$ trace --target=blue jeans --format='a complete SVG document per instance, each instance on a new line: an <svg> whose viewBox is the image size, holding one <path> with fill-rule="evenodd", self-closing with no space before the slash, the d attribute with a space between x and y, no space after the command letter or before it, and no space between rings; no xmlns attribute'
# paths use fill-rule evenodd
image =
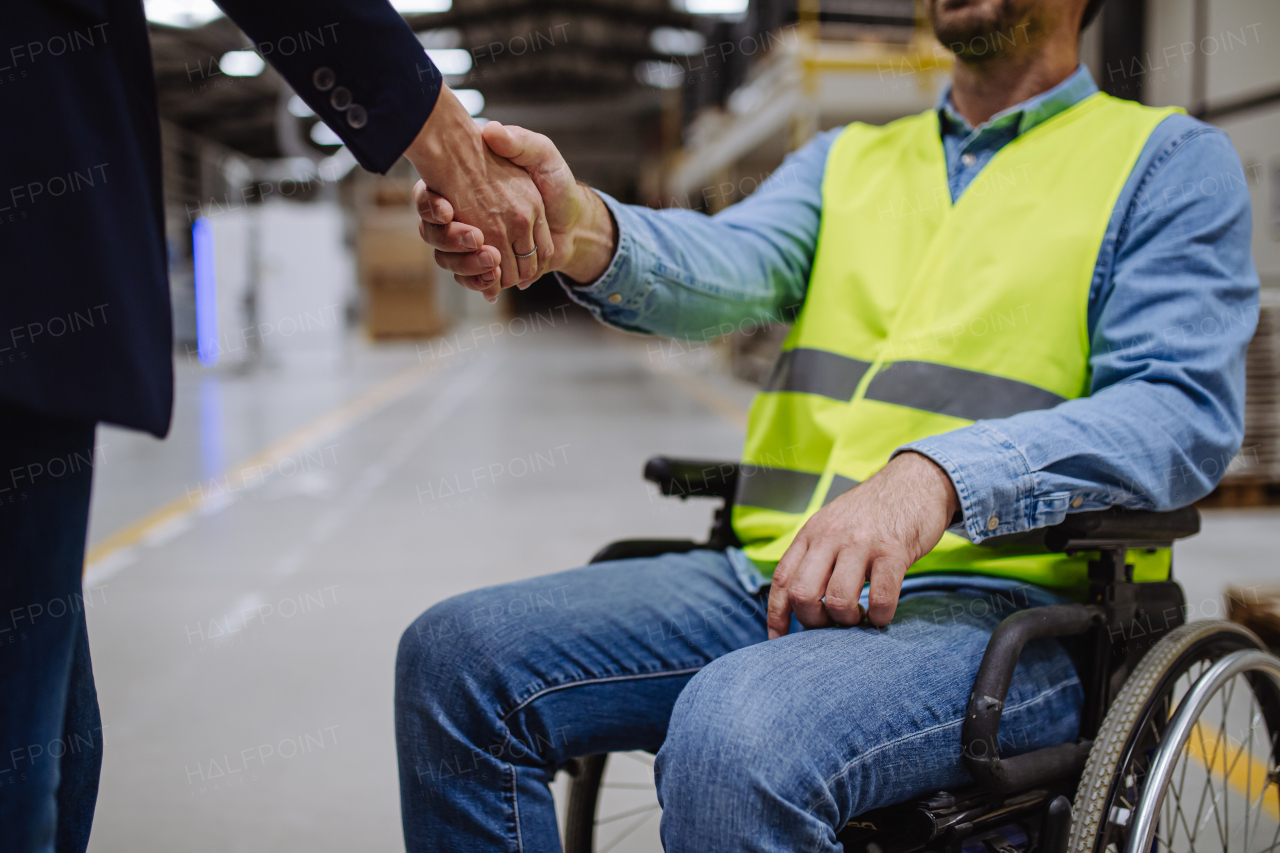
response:
<svg viewBox="0 0 1280 853"><path fill-rule="evenodd" d="M94 423L45 417L0 403L0 851L15 853L83 853L88 842L97 793L102 752L101 726L87 638L81 582L91 485L94 438Z"/></svg>
<svg viewBox="0 0 1280 853"><path fill-rule="evenodd" d="M1047 601L1034 587L997 595L975 583L906 592L890 627L800 631L766 643L766 590L749 593L723 552L697 551L601 564L463 594L428 609L402 636L397 664L396 719L404 832L409 852L559 851L556 819L548 783L565 760L586 754L641 749L655 752L662 839L667 853L731 851L840 851L835 834L850 818L866 810L969 781L960 759L960 727L968 694L990 632L1012 610ZM1017 669L1000 729L1001 752L1013 754L1074 739L1083 692L1069 658L1055 641L1029 643Z"/></svg>

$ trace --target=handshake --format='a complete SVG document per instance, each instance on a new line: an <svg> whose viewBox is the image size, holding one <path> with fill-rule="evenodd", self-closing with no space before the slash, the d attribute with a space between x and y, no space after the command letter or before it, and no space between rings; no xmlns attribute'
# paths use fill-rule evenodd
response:
<svg viewBox="0 0 1280 853"><path fill-rule="evenodd" d="M523 289L547 272L558 271L583 284L599 277L611 262L616 242L615 225L601 198L574 178L564 158L547 137L519 127L490 122L479 128L445 86L434 111L406 154L423 178L414 188L421 237L435 249L436 264L451 272L461 286L481 292L493 303L502 289L513 286Z"/></svg>

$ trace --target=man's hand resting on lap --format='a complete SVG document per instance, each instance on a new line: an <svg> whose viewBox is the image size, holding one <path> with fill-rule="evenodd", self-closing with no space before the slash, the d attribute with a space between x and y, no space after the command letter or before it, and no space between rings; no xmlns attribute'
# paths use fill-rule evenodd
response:
<svg viewBox="0 0 1280 853"><path fill-rule="evenodd" d="M546 247L540 240L537 272L526 280L557 270L579 282L589 282L599 277L611 262L616 242L615 226L604 202L586 186L577 182L563 157L547 137L519 127L490 122L481 129L483 140L493 154L508 159L513 166L528 173L542 198L549 234ZM495 296L498 290L491 273L495 258L491 247L476 248L487 242L487 233L472 225L454 220L457 213L447 194L433 185L428 189L420 184L415 194L421 220L420 229L423 239L435 249L436 264L453 273L459 284ZM522 286L528 285L522 275Z"/></svg>
<svg viewBox="0 0 1280 853"><path fill-rule="evenodd" d="M895 612L903 579L908 568L937 544L960 504L951 480L943 469L922 454L907 452L896 457L872 477L819 510L804 525L776 567L769 598L767 625L770 640L788 633L792 612L805 628L859 624L862 615L859 600L865 582L870 580L868 619L876 626L887 625Z"/></svg>

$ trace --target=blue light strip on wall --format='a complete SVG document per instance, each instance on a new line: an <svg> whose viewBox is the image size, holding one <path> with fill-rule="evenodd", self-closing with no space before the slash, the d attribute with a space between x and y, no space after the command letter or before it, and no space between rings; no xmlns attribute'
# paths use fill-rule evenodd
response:
<svg viewBox="0 0 1280 853"><path fill-rule="evenodd" d="M197 350L199 361L203 366L210 367L217 364L219 356L219 334L218 327L216 281L213 237L211 225L205 217L200 217L195 222L192 229L193 263L197 337Z"/></svg>

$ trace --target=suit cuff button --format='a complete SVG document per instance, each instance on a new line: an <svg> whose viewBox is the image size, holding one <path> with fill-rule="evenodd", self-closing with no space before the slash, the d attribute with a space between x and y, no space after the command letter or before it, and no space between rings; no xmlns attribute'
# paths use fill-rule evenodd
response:
<svg viewBox="0 0 1280 853"><path fill-rule="evenodd" d="M348 125L354 129L359 129L365 126L368 118L366 109L361 105L353 103L346 109L346 117Z"/></svg>
<svg viewBox="0 0 1280 853"><path fill-rule="evenodd" d="M339 86L332 91L329 101L330 105L336 110L343 111L347 109L351 106L353 99L350 90L343 86Z"/></svg>
<svg viewBox="0 0 1280 853"><path fill-rule="evenodd" d="M316 89L323 92L332 89L336 81L336 76L333 70L326 66L321 66L314 71L312 78L312 82Z"/></svg>

